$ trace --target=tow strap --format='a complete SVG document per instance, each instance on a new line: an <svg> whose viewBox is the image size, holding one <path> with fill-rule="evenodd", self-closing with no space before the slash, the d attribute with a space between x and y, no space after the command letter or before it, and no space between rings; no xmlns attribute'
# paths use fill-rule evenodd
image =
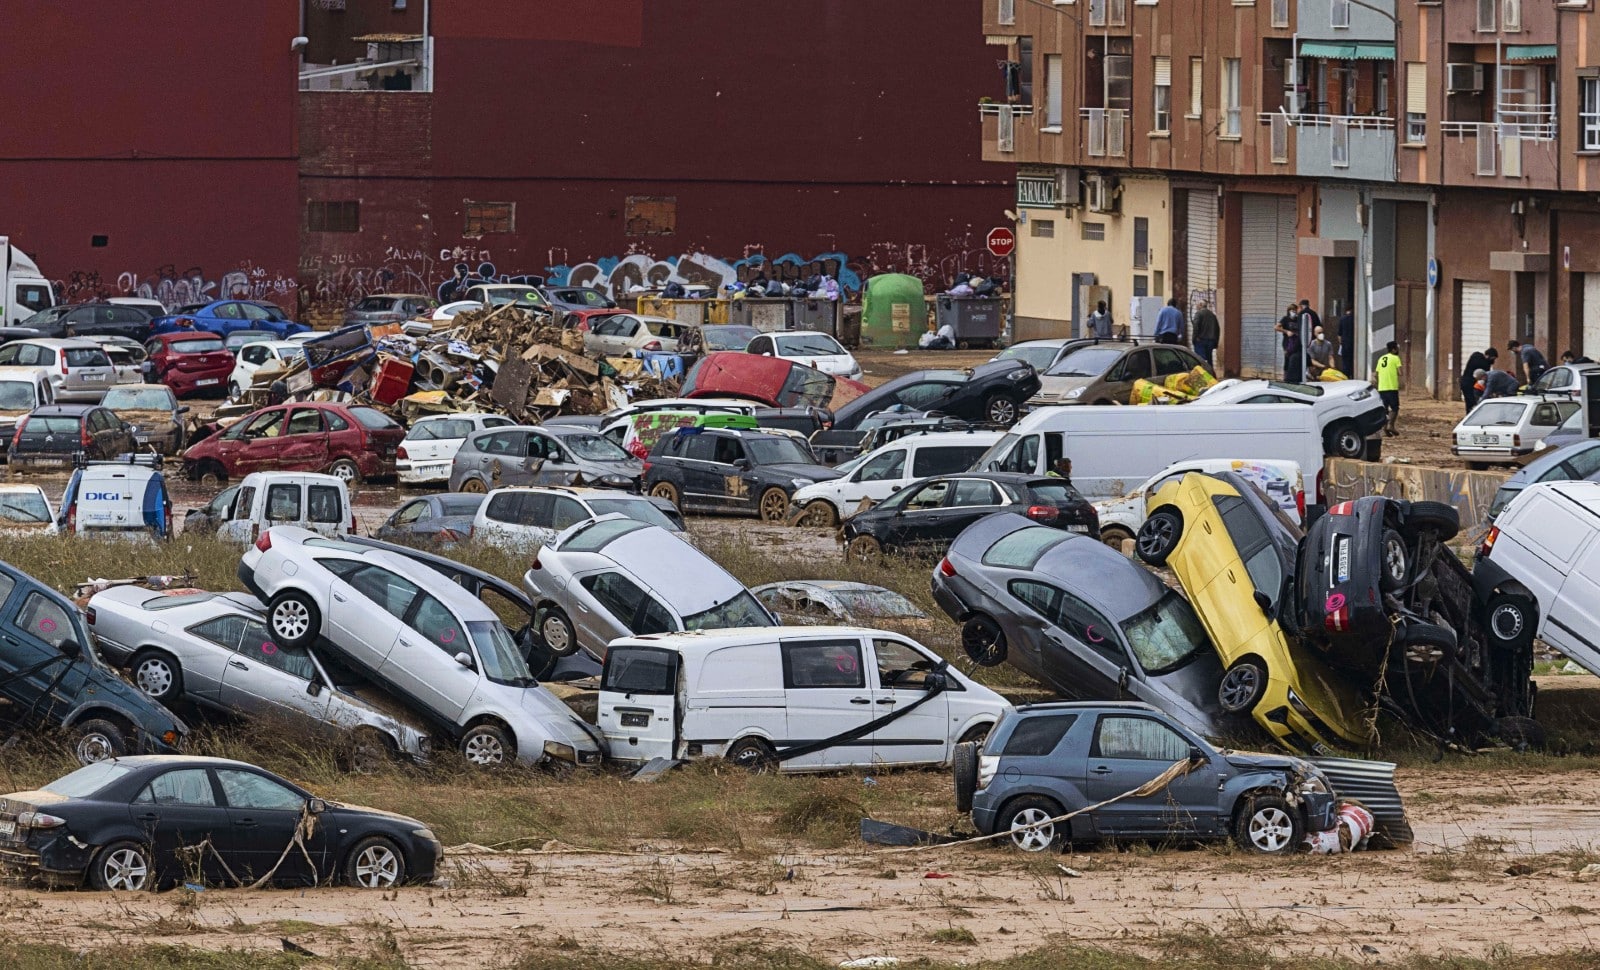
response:
<svg viewBox="0 0 1600 970"><path fill-rule="evenodd" d="M786 749L778 753L772 760L779 763L795 758L827 749L833 746L859 739L909 714L948 689L948 661L942 661L930 674L938 674L921 698L904 707L825 739Z"/></svg>

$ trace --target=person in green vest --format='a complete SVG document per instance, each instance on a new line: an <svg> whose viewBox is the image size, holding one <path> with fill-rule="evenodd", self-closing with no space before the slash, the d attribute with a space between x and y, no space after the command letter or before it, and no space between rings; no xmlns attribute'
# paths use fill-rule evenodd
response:
<svg viewBox="0 0 1600 970"><path fill-rule="evenodd" d="M1376 385L1381 399L1388 413L1388 419L1385 431L1385 436L1396 436L1398 415L1400 407L1400 379L1402 364L1398 351L1397 341L1389 341L1386 346L1386 351L1377 361L1374 369Z"/></svg>

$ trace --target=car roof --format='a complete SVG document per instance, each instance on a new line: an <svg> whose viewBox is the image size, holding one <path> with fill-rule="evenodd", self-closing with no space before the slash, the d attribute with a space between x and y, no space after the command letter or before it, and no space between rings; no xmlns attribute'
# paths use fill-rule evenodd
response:
<svg viewBox="0 0 1600 970"><path fill-rule="evenodd" d="M703 552L688 545L674 533L653 525L645 525L615 537L597 552L571 552L570 555L595 556L610 560L628 571L656 592L666 597L681 614L694 614L710 608L746 589L741 583ZM592 524L621 517L614 515L592 520ZM705 568L693 568L696 557L704 562Z"/></svg>
<svg viewBox="0 0 1600 970"><path fill-rule="evenodd" d="M1165 717L1169 717L1158 708L1148 703L1136 701L1047 701L1019 706L1014 709L1016 715L1023 716L1056 712L1079 712L1089 710L1125 710L1152 713Z"/></svg>
<svg viewBox="0 0 1600 970"><path fill-rule="evenodd" d="M182 339L214 339L220 341L225 340L222 335L203 330L182 330L178 331L158 334L153 335L151 339L167 342L171 342ZM233 336L243 331L234 331ZM253 331L257 332L268 333L268 331Z"/></svg>
<svg viewBox="0 0 1600 970"><path fill-rule="evenodd" d="M292 481L320 484L344 484L344 480L333 475L321 473L290 471L258 471L249 473L240 480L240 484L249 481L264 481L268 483Z"/></svg>
<svg viewBox="0 0 1600 970"><path fill-rule="evenodd" d="M184 764L199 767L244 767L266 772L267 770L246 762L216 757L189 755L136 755L110 759L113 763L141 768L168 765L175 766Z"/></svg>
<svg viewBox="0 0 1600 970"><path fill-rule="evenodd" d="M1600 514L1600 483L1586 480L1578 481L1556 481L1537 483L1529 486L1522 491L1524 495L1541 490L1556 493L1577 504L1593 514Z"/></svg>
<svg viewBox="0 0 1600 970"><path fill-rule="evenodd" d="M944 431L935 430L917 431L901 436L880 446L877 450L885 450L904 445L918 446L916 447L961 444L967 444L978 438L988 438L998 441L1001 432L974 426L966 430Z"/></svg>
<svg viewBox="0 0 1600 970"><path fill-rule="evenodd" d="M47 404L35 409L31 414L41 416L81 416L90 411L97 409L101 405L80 403Z"/></svg>
<svg viewBox="0 0 1600 970"><path fill-rule="evenodd" d="M1061 540L1046 551L1034 565L1031 573L1060 582L1077 577L1095 576L1095 582L1074 583L1070 591L1119 622L1154 604L1168 589L1151 573L1091 535L1060 531ZM988 516L968 528L951 545L951 551L978 562L980 569L1011 569L1007 567L983 565L982 558L1000 539L1029 528L1051 529L1014 512L1000 512ZM1121 582L1104 582L1107 576L1115 577L1118 572L1126 573L1127 579Z"/></svg>
<svg viewBox="0 0 1600 970"><path fill-rule="evenodd" d="M1600 446L1600 439L1583 438L1540 453L1516 471L1504 484L1526 484L1537 481L1540 475L1574 455Z"/></svg>
<svg viewBox="0 0 1600 970"><path fill-rule="evenodd" d="M365 546L342 542L296 526L274 526L266 532L305 548L308 542L315 540L319 545L307 548L307 554L315 556L325 555L368 562L398 572L415 582L427 592L453 609L469 622L479 619L497 619L492 610L474 595L455 583L437 581L437 570L416 560L381 547Z"/></svg>
<svg viewBox="0 0 1600 970"><path fill-rule="evenodd" d="M502 493L521 492L568 495L582 499L604 498L643 501L649 501L651 496L614 489L574 486L548 485L537 485L533 486L509 486L493 489L487 494L491 496Z"/></svg>
<svg viewBox="0 0 1600 970"><path fill-rule="evenodd" d="M712 649L741 641L776 642L780 639L850 636L895 635L890 631L870 627L837 625L808 625L797 627L773 626L724 628L637 635L621 638L629 645L644 645L687 652ZM613 642L612 647L618 646L619 642Z"/></svg>
<svg viewBox="0 0 1600 970"><path fill-rule="evenodd" d="M100 344L85 338L30 338L13 342L20 344L29 344L59 349L63 348L90 349L103 349Z"/></svg>

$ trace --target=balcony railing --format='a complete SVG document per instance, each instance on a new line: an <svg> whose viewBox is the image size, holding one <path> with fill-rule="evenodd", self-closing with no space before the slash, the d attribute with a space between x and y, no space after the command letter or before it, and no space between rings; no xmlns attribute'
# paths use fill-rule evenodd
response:
<svg viewBox="0 0 1600 970"><path fill-rule="evenodd" d="M1002 152L1015 152L1015 118L1020 117L1030 117L1033 112L1032 106L988 103L979 104L980 116L993 115L997 117L997 137L996 150Z"/></svg>
<svg viewBox="0 0 1600 970"><path fill-rule="evenodd" d="M1128 113L1126 109L1086 108L1081 110L1082 117L1087 118L1087 132L1086 136L1087 154L1094 157L1125 157L1127 153L1127 131Z"/></svg>
<svg viewBox="0 0 1600 970"><path fill-rule="evenodd" d="M1498 115L1502 127L1514 129L1514 134L1521 138L1535 141L1554 140L1557 132L1557 105L1544 103L1503 103L1498 106Z"/></svg>
<svg viewBox="0 0 1600 970"><path fill-rule="evenodd" d="M1440 128L1445 137L1455 136L1458 140L1468 137L1476 138L1476 174L1482 176L1493 176L1498 174L1497 155L1497 126L1491 123L1469 122L1442 122Z"/></svg>

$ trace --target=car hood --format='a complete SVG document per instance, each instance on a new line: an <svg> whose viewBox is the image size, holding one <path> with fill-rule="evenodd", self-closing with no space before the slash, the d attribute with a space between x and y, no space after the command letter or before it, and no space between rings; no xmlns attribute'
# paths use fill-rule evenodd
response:
<svg viewBox="0 0 1600 970"><path fill-rule="evenodd" d="M1241 771L1290 771L1302 774L1314 774L1315 770L1308 762L1297 757L1258 752L1239 752L1229 751L1223 753L1223 757L1229 766Z"/></svg>
<svg viewBox="0 0 1600 970"><path fill-rule="evenodd" d="M775 473L796 478L805 478L814 482L827 481L841 477L840 473L833 469L820 466L804 464L780 463L760 466Z"/></svg>
<svg viewBox="0 0 1600 970"><path fill-rule="evenodd" d="M425 824L415 818L391 811L379 809L368 806L324 799L330 809L364 814L392 819L401 822L414 825L419 828L427 828Z"/></svg>
<svg viewBox="0 0 1600 970"><path fill-rule="evenodd" d="M1072 390L1088 386L1098 380L1098 376L1040 376L1040 389L1036 395L1042 397L1058 397Z"/></svg>
<svg viewBox="0 0 1600 970"><path fill-rule="evenodd" d="M533 718L551 734L552 738L569 743L579 750L604 750L589 729L565 703L541 686L524 689L521 703L524 712Z"/></svg>

